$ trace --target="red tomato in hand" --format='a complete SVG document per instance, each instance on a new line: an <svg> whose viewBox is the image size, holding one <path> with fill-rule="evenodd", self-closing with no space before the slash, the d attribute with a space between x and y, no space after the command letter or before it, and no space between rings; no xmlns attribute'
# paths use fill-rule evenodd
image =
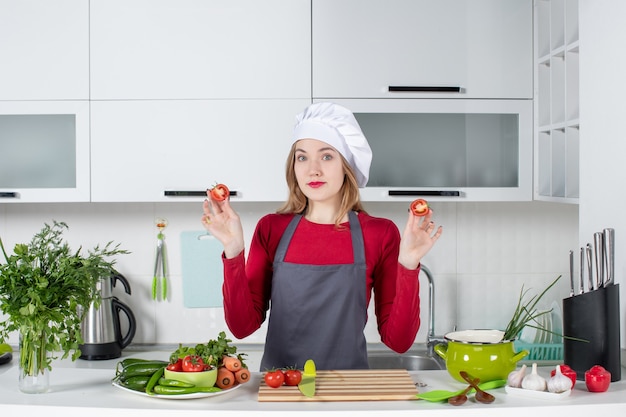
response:
<svg viewBox="0 0 626 417"><path fill-rule="evenodd" d="M210 192L211 196L212 199L216 201L222 201L226 200L229 196L230 192L227 186L223 184L217 184L212 188Z"/></svg>
<svg viewBox="0 0 626 417"><path fill-rule="evenodd" d="M416 199L411 203L410 210L415 216L420 216L418 217L425 216L429 211L429 207L427 201L423 199Z"/></svg>
<svg viewBox="0 0 626 417"><path fill-rule="evenodd" d="M277 388L283 385L284 381L285 381L285 377L284 373L280 370L273 370L265 373L264 380L267 385L272 388Z"/></svg>
<svg viewBox="0 0 626 417"><path fill-rule="evenodd" d="M182 361L182 372L200 372L205 370L206 366L203 360L200 356L196 355L186 355Z"/></svg>
<svg viewBox="0 0 626 417"><path fill-rule="evenodd" d="M285 385L292 386L296 386L301 382L302 378L302 373L300 370L296 369L288 369L284 371L284 381Z"/></svg>
<svg viewBox="0 0 626 417"><path fill-rule="evenodd" d="M171 363L165 368L168 370L178 372L182 372L182 365L183 361L182 359L178 359L175 363Z"/></svg>
<svg viewBox="0 0 626 417"><path fill-rule="evenodd" d="M562 364L560 367L561 373L569 378L572 382L572 388L574 388L577 379L577 375L576 371L569 367L568 365ZM556 370L552 370L550 374L552 378L556 374Z"/></svg>
<svg viewBox="0 0 626 417"><path fill-rule="evenodd" d="M599 365L594 365L592 368L585 372L585 382L587 387L590 392L603 392L607 391L611 382L611 374L606 369Z"/></svg>

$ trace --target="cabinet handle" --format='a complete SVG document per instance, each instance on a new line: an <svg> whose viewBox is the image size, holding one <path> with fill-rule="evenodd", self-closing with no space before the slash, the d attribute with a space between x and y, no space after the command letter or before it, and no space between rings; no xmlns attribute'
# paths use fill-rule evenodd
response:
<svg viewBox="0 0 626 417"><path fill-rule="evenodd" d="M192 190L188 191L182 190L164 190L164 196L169 197L206 197L206 191L198 191ZM229 195L232 196L237 196L237 191L234 190L230 190Z"/></svg>
<svg viewBox="0 0 626 417"><path fill-rule="evenodd" d="M431 190L389 190L388 193L389 196L434 196L451 197L455 197L460 196L460 192L458 191Z"/></svg>
<svg viewBox="0 0 626 417"><path fill-rule="evenodd" d="M18 197L18 193L16 192L0 192L0 198L16 198Z"/></svg>
<svg viewBox="0 0 626 417"><path fill-rule="evenodd" d="M457 92L457 93L461 92L461 87L455 86L389 86L388 89L389 92Z"/></svg>

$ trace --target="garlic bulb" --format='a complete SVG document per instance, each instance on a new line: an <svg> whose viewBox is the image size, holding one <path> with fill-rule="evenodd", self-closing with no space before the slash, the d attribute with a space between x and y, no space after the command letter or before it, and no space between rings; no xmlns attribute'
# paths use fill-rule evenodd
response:
<svg viewBox="0 0 626 417"><path fill-rule="evenodd" d="M556 365L556 370L555 375L550 378L547 383L547 388L549 392L556 393L561 393L566 391L570 389L572 385L571 379L564 375L561 370L560 365Z"/></svg>
<svg viewBox="0 0 626 417"><path fill-rule="evenodd" d="M525 376L526 368L527 368L526 364L523 364L521 368L518 370L514 370L510 372L507 378L507 385L513 388L521 388L522 386L522 382Z"/></svg>
<svg viewBox="0 0 626 417"><path fill-rule="evenodd" d="M531 390L540 391L546 391L547 383L546 379L539 375L537 371L537 364L533 362L532 368L532 372L528 375L526 375L522 381L522 388Z"/></svg>

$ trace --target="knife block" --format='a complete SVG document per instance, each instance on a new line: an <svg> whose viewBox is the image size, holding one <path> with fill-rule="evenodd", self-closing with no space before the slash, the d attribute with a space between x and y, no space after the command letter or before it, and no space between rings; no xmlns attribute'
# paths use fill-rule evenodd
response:
<svg viewBox="0 0 626 417"><path fill-rule="evenodd" d="M584 380L584 373L595 365L600 365L610 372L612 382L619 381L621 377L620 350L620 318L619 295L619 284L613 284L603 288L563 299L563 323L564 363L576 371L578 380ZM571 340L567 337L578 338L586 341Z"/></svg>

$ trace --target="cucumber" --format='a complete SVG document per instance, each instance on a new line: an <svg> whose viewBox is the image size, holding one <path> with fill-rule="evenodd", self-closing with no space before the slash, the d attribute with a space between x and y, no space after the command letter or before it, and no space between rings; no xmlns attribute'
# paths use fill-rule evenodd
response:
<svg viewBox="0 0 626 417"><path fill-rule="evenodd" d="M120 371L117 374L120 380L124 380L134 376L152 376L156 372L163 369L167 366L167 362L161 361L143 361L129 364Z"/></svg>
<svg viewBox="0 0 626 417"><path fill-rule="evenodd" d="M121 386L136 391L145 392L148 383L151 376L135 376L119 382Z"/></svg>
<svg viewBox="0 0 626 417"><path fill-rule="evenodd" d="M155 394L164 395L177 395L199 393L213 393L223 391L218 387L176 387L161 385L155 385L153 391Z"/></svg>

